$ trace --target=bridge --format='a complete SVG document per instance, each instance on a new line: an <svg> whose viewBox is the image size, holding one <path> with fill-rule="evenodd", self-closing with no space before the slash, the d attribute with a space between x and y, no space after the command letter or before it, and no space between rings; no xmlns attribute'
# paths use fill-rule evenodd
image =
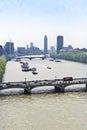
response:
<svg viewBox="0 0 87 130"><path fill-rule="evenodd" d="M86 86L86 91L87 89L87 78L74 78L74 79L70 81L70 80L59 79L47 80L39 80L27 81L15 82L11 82L1 83L0 86L0 90L8 89L19 88L23 88L25 93L31 93L31 90L34 88L44 86L54 86L55 88L55 92L64 92L65 88L66 87L70 85L79 84L85 84Z"/></svg>
<svg viewBox="0 0 87 130"><path fill-rule="evenodd" d="M41 58L43 61L46 57L47 58L49 57L46 55L28 55L24 56L18 56L15 58L16 60L25 59L23 58L31 60L35 58Z"/></svg>

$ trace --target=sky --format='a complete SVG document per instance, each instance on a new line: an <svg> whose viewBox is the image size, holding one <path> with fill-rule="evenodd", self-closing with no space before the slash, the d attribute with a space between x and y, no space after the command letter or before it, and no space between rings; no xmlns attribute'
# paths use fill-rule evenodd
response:
<svg viewBox="0 0 87 130"><path fill-rule="evenodd" d="M30 43L33 42L34 46L36 46L42 49L43 49L44 45L44 36L47 35L48 39L48 45L49 49L51 45L56 47L57 41L57 36L62 35L64 38L64 46L72 45L74 49L75 48L87 48L86 43L87 45L87 0L0 0L0 45L4 46L6 42L11 40L14 44L15 48L20 46L25 47L28 45L30 46Z"/></svg>

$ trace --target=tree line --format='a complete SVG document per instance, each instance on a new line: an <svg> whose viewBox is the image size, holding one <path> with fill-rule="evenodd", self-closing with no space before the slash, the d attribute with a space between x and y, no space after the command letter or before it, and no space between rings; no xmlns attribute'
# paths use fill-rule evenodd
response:
<svg viewBox="0 0 87 130"><path fill-rule="evenodd" d="M78 62L87 63L87 52L80 51L76 50L71 51L73 52L64 52L57 54L51 54L51 57L54 58L58 58L67 60L74 61Z"/></svg>
<svg viewBox="0 0 87 130"><path fill-rule="evenodd" d="M5 71L6 59L4 56L0 56L0 82L2 82L3 75Z"/></svg>

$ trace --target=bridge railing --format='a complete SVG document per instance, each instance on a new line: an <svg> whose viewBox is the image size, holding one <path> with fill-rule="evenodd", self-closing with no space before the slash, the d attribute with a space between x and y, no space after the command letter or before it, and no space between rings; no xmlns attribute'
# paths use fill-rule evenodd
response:
<svg viewBox="0 0 87 130"><path fill-rule="evenodd" d="M16 88L14 87L18 88L16 87L23 88L30 86L32 87L43 86L47 86L45 85L50 86L54 85L53 86L57 85L61 85L62 87L62 85L77 84L87 84L87 78L76 78L71 81L63 81L63 79L59 79L47 80L37 80L33 81L35 80L31 81L27 81L13 82L1 83L0 85L0 89L9 88Z"/></svg>

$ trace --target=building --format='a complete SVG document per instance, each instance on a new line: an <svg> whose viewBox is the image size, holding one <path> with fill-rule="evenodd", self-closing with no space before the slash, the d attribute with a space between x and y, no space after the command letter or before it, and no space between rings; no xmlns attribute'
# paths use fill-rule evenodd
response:
<svg viewBox="0 0 87 130"><path fill-rule="evenodd" d="M2 45L0 45L0 56L3 55L4 52L3 49Z"/></svg>
<svg viewBox="0 0 87 130"><path fill-rule="evenodd" d="M68 47L62 47L64 48L60 50L60 53L71 52L73 51L73 47L70 45L66 46Z"/></svg>
<svg viewBox="0 0 87 130"><path fill-rule="evenodd" d="M20 56L21 56L25 55L26 51L25 47L18 47L17 50L17 55Z"/></svg>
<svg viewBox="0 0 87 130"><path fill-rule="evenodd" d="M44 37L44 55L48 54L48 42L46 34Z"/></svg>
<svg viewBox="0 0 87 130"><path fill-rule="evenodd" d="M4 49L6 56L13 56L14 54L14 43L10 41L11 42L6 42L5 47L4 45Z"/></svg>
<svg viewBox="0 0 87 130"><path fill-rule="evenodd" d="M30 48L28 50L28 54L33 55L38 55L42 54L42 52L39 48L34 46L32 42L30 44Z"/></svg>
<svg viewBox="0 0 87 130"><path fill-rule="evenodd" d="M63 50L63 36L57 36L57 55L59 53L62 48Z"/></svg>
<svg viewBox="0 0 87 130"><path fill-rule="evenodd" d="M30 48L34 47L33 46L33 42L30 43Z"/></svg>
<svg viewBox="0 0 87 130"><path fill-rule="evenodd" d="M55 48L56 47L52 46L50 48L50 53L54 53L55 52Z"/></svg>

